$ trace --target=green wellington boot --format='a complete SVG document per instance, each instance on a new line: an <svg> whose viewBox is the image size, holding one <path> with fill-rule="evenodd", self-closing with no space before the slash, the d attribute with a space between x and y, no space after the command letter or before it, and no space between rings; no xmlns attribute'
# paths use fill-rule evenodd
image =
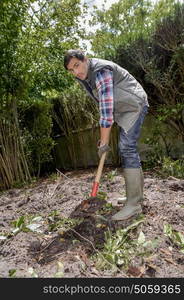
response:
<svg viewBox="0 0 184 300"><path fill-rule="evenodd" d="M127 200L127 197L120 197L117 199L117 203L120 204L125 204ZM144 179L144 175L142 169L143 168L140 168L141 176L141 180L142 194L143 194Z"/></svg>
<svg viewBox="0 0 184 300"><path fill-rule="evenodd" d="M113 216L112 215L112 220L125 220L133 216L142 212L141 204L140 203L143 199L143 173L141 168L133 169L135 168L126 168L128 169L124 169L124 173L126 190L126 196L127 200L122 210L117 213Z"/></svg>

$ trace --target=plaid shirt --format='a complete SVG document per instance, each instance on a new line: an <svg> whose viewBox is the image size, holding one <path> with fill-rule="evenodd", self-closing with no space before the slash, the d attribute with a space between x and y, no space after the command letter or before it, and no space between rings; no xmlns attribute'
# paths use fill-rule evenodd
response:
<svg viewBox="0 0 184 300"><path fill-rule="evenodd" d="M96 82L96 86L98 93L99 102L100 116L100 120L99 122L101 127L107 128L111 126L114 122L113 117L113 73L110 69L104 69L97 72Z"/></svg>

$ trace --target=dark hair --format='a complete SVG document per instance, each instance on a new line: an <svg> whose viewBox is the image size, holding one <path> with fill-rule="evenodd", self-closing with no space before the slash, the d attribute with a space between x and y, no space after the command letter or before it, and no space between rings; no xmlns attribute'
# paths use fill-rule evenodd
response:
<svg viewBox="0 0 184 300"><path fill-rule="evenodd" d="M69 63L72 58L76 58L82 61L85 59L85 55L83 51L79 49L71 49L67 51L64 56L64 66L66 70Z"/></svg>

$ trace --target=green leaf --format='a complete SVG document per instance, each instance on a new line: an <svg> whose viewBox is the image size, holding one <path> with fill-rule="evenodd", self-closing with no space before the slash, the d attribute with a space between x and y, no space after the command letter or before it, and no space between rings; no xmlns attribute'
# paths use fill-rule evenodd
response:
<svg viewBox="0 0 184 300"><path fill-rule="evenodd" d="M182 248L183 250L184 244L184 236L181 232L174 230L170 224L164 224L164 231L165 235L169 237L174 244Z"/></svg>
<svg viewBox="0 0 184 300"><path fill-rule="evenodd" d="M28 267L28 273L32 276L30 277L37 278L38 278L38 275L37 274L31 266L29 269Z"/></svg>
<svg viewBox="0 0 184 300"><path fill-rule="evenodd" d="M10 269L9 272L9 277L13 277L12 278L16 277L16 269Z"/></svg>
<svg viewBox="0 0 184 300"><path fill-rule="evenodd" d="M20 228L16 228L13 230L12 231L13 234L17 234L20 230Z"/></svg>
<svg viewBox="0 0 184 300"><path fill-rule="evenodd" d="M38 217L33 217L32 222L40 222L43 218L40 216L36 216Z"/></svg>
<svg viewBox="0 0 184 300"><path fill-rule="evenodd" d="M0 235L0 240L4 240L8 238L7 237L3 235Z"/></svg>
<svg viewBox="0 0 184 300"><path fill-rule="evenodd" d="M145 237L144 233L141 231L139 234L137 242L139 243L137 244L141 244L145 243L146 238Z"/></svg>
<svg viewBox="0 0 184 300"><path fill-rule="evenodd" d="M34 232L42 233L41 232L43 231L37 229L39 228L43 225L40 224L32 223L30 224L29 224L25 227L28 229Z"/></svg>
<svg viewBox="0 0 184 300"><path fill-rule="evenodd" d="M62 262L57 262L57 272L56 272L54 277L58 278L62 278L64 275L64 266Z"/></svg>
<svg viewBox="0 0 184 300"><path fill-rule="evenodd" d="M16 221L16 227L20 228L24 223L25 222L25 218L26 217L22 216Z"/></svg>
<svg viewBox="0 0 184 300"><path fill-rule="evenodd" d="M179 242L184 246L184 235L180 232L176 232L176 236Z"/></svg>

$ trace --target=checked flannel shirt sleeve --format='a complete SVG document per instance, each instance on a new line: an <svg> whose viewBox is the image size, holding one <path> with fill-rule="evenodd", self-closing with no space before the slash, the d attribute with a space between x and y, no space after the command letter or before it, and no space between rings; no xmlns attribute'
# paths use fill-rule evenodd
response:
<svg viewBox="0 0 184 300"><path fill-rule="evenodd" d="M99 106L100 114L100 120L99 122L101 127L107 128L111 126L114 122L113 117L113 73L111 70L107 69L103 69L97 72L96 81L96 86L98 93Z"/></svg>

